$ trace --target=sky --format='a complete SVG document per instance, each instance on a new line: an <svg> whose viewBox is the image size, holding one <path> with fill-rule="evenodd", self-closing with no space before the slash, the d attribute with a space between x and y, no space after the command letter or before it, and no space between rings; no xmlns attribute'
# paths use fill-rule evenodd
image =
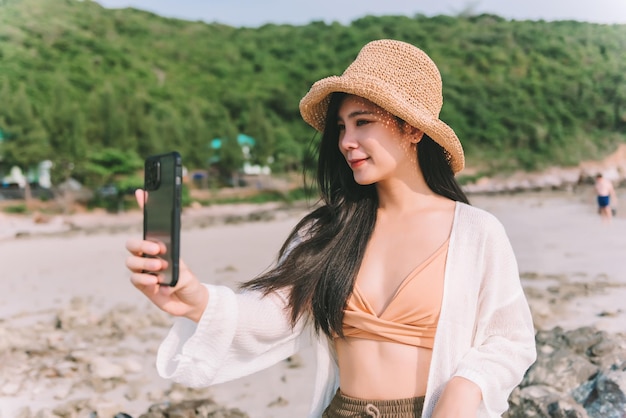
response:
<svg viewBox="0 0 626 418"><path fill-rule="evenodd" d="M524 20L574 20L597 23L617 24L626 24L626 0L375 0L310 0L305 2L300 0L94 0L106 8L119 8L132 7L149 11L164 16L196 21L217 22L233 26L257 27L267 23L303 25L315 20L329 23L335 21L345 24L366 15L404 15L412 17L417 14L431 16L440 14L455 15L469 10L474 14L489 13L498 15L507 19Z"/></svg>

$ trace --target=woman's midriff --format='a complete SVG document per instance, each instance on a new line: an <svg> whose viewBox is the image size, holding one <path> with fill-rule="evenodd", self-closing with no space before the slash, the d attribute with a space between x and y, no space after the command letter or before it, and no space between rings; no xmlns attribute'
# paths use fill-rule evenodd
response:
<svg viewBox="0 0 626 418"><path fill-rule="evenodd" d="M335 338L335 347L337 352L340 375L340 390L344 395L356 398L378 400L387 400L425 396L430 364L432 356L432 350L393 342L387 342L349 337L345 339Z"/></svg>

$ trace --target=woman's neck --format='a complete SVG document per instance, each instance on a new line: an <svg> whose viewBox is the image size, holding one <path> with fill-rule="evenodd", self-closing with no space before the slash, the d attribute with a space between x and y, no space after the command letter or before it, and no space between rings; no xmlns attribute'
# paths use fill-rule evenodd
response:
<svg viewBox="0 0 626 418"><path fill-rule="evenodd" d="M434 200L442 197L434 193L428 186L422 177L409 182L398 179L389 180L381 182L376 185L379 203L379 209L389 213L405 213L421 209L433 203Z"/></svg>

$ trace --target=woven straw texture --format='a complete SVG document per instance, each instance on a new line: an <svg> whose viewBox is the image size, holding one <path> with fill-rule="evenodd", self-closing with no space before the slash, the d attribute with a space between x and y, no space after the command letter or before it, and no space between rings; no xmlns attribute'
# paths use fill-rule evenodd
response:
<svg viewBox="0 0 626 418"><path fill-rule="evenodd" d="M367 99L424 132L447 151L450 165L455 174L464 168L464 153L460 142L453 129L438 118L443 103L441 75L436 65L425 52L410 44L394 40L384 39L370 42L362 48L357 57L341 76L331 76L316 82L300 102L300 111L304 120L321 133L324 129L325 119L331 92L342 92L359 96Z"/></svg>

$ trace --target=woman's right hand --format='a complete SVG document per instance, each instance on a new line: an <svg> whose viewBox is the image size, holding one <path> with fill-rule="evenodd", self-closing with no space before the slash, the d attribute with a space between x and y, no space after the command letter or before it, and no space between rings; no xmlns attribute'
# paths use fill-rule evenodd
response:
<svg viewBox="0 0 626 418"><path fill-rule="evenodd" d="M181 259L179 263L179 276L177 285L173 287L158 284L157 273L166 267L166 261L160 258L143 257L147 255L158 257L166 252L165 245L150 241L139 239L129 239L125 245L130 254L126 261L127 268L132 272L130 280L133 285L143 293L158 307L169 314L186 317L196 322L200 319L207 305L209 296L207 288L202 285ZM141 208L144 201L143 190L136 190L137 200Z"/></svg>

